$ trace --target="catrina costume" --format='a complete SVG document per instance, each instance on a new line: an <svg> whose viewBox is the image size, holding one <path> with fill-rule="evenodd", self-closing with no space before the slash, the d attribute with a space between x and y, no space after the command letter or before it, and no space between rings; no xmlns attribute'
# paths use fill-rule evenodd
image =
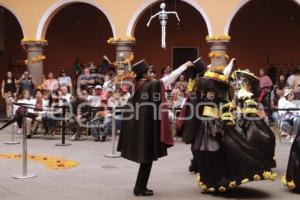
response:
<svg viewBox="0 0 300 200"><path fill-rule="evenodd" d="M190 68L186 70L187 77L190 77L187 87L189 93L193 91L196 81L198 78L203 76L203 75L207 70L206 64L204 62L201 57L200 57L193 61L194 67ZM195 173L196 171L196 162L194 158L194 152L192 148L191 150L193 157L191 160L191 162L188 169L190 173ZM179 123L176 123L176 134L177 136L181 136L182 135L180 127L182 123L182 121L176 121ZM184 106L184 107L180 112L179 117L185 115L186 110L186 106ZM189 98L188 96L187 99Z"/></svg>
<svg viewBox="0 0 300 200"><path fill-rule="evenodd" d="M237 123L237 130L245 137L248 142L256 147L261 153L265 158L270 168L276 167L275 154L275 150L276 140L275 136L273 132L270 128L258 114L258 105L254 98L258 95L259 87L259 82L258 78L247 70L242 71L238 70L238 71L233 72L234 79L239 80L242 85L240 90L238 91L236 99ZM244 88L248 86L250 88ZM243 87L243 83L245 84Z"/></svg>
<svg viewBox="0 0 300 200"><path fill-rule="evenodd" d="M186 116L194 112L193 117L185 121L182 126L182 138L185 143L192 145L197 168L197 182L200 188L205 192L223 192L240 184L255 180L256 181L266 179L274 179L275 175L271 171L266 160L262 154L240 134L234 129L235 122L230 111L231 106L227 99L227 94L229 90L229 86L227 76L223 75L221 71L215 70L211 67L204 75L198 79L194 91L194 97L191 96L188 101L192 106L186 107ZM224 112L218 112L222 108Z"/></svg>
<svg viewBox="0 0 300 200"><path fill-rule="evenodd" d="M291 148L287 167L286 174L282 179L283 184L290 189L294 191L299 193L300 191L300 136L299 132L296 136Z"/></svg>

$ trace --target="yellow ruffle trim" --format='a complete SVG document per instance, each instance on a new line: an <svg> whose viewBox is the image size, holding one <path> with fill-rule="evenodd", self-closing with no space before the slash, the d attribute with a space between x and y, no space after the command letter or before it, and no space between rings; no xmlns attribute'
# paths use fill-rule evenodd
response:
<svg viewBox="0 0 300 200"><path fill-rule="evenodd" d="M228 189L224 186L220 186L217 191L214 187L207 188L209 187L202 182L201 181L201 177L199 173L196 176L196 180L197 184L202 191L211 192L211 193L214 192L218 191L220 192L224 192ZM262 175L262 176L257 174L253 176L253 180L255 181L264 180L262 179L270 180L274 181L277 176L277 173L273 173L269 171L265 171ZM232 189L233 188L237 187L237 183L236 181L232 181L228 184L228 188ZM241 181L241 184L245 184L249 182L250 182L250 179L246 178L245 178ZM289 182L289 186L295 188L295 185L293 181L291 182ZM286 183L285 185L287 185Z"/></svg>
<svg viewBox="0 0 300 200"><path fill-rule="evenodd" d="M229 184L229 188L233 188L237 187L237 185L236 181L231 181Z"/></svg>
<svg viewBox="0 0 300 200"><path fill-rule="evenodd" d="M288 181L287 182L286 175L284 175L281 180L281 182L282 182L284 186L288 187L288 189L292 190L296 188L296 184L295 184L294 180Z"/></svg>
<svg viewBox="0 0 300 200"><path fill-rule="evenodd" d="M262 180L260 179L262 178L258 175L254 175L253 179L256 181Z"/></svg>

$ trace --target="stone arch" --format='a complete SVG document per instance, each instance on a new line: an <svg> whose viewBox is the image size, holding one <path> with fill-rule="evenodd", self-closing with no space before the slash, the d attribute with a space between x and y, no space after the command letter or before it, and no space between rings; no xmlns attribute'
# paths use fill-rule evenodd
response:
<svg viewBox="0 0 300 200"><path fill-rule="evenodd" d="M41 18L37 27L36 35L36 39L44 39L49 25L52 19L55 15L57 13L63 8L68 5L76 3L82 3L91 5L95 7L103 13L106 17L111 27L114 38L116 35L116 31L115 26L111 17L105 11L103 7L96 2L92 0L61 0L55 3L45 11Z"/></svg>
<svg viewBox="0 0 300 200"><path fill-rule="evenodd" d="M0 2L0 6L4 8L14 15L14 16L17 20L20 26L22 33L22 34L24 38L25 30L23 23L22 25L20 18L13 9L12 9L8 6L2 2Z"/></svg>
<svg viewBox="0 0 300 200"><path fill-rule="evenodd" d="M224 34L227 35L229 34L231 24L233 20L236 15L245 5L251 1L252 0L241 0L241 2L233 9L231 13L228 17L225 24L224 30ZM300 5L300 0L292 0L299 5Z"/></svg>

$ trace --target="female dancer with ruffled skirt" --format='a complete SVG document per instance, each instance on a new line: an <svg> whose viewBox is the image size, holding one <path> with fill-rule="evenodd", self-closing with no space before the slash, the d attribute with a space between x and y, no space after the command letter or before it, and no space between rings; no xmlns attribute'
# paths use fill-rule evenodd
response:
<svg viewBox="0 0 300 200"><path fill-rule="evenodd" d="M199 187L205 192L223 192L240 184L246 183L253 180L273 179L276 176L271 171L265 158L261 153L234 129L234 121L230 112L225 112L221 117L218 111L222 103L227 103L226 98L229 86L224 75L210 71L202 77L198 79L195 91L196 100L191 100L194 105L195 116L183 125L183 141L191 145L195 154L197 179ZM193 129L188 125L192 124Z"/></svg>

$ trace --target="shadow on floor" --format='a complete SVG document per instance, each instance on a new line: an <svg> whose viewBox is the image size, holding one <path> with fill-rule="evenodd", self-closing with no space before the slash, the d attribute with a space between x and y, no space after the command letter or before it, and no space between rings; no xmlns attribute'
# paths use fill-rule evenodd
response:
<svg viewBox="0 0 300 200"><path fill-rule="evenodd" d="M272 198L272 195L261 190L252 188L244 187L238 187L236 188L228 191L223 194L219 194L215 196L221 196L226 198L243 199L259 199Z"/></svg>

